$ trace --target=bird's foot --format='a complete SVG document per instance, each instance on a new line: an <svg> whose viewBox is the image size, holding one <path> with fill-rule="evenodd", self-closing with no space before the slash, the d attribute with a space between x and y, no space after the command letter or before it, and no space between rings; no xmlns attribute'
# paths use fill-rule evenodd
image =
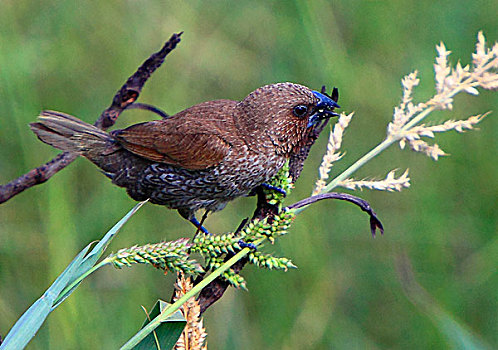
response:
<svg viewBox="0 0 498 350"><path fill-rule="evenodd" d="M275 191L285 196L287 196L287 192L283 189L279 187L275 186L265 183L261 184L261 186L266 189Z"/></svg>
<svg viewBox="0 0 498 350"><path fill-rule="evenodd" d="M238 244L241 248L241 249L248 248L253 250L257 250L257 246L255 244L246 242L242 240L240 240L239 239Z"/></svg>
<svg viewBox="0 0 498 350"><path fill-rule="evenodd" d="M211 235L209 231L199 222L195 216L188 220L198 229L198 231L202 232L207 235Z"/></svg>

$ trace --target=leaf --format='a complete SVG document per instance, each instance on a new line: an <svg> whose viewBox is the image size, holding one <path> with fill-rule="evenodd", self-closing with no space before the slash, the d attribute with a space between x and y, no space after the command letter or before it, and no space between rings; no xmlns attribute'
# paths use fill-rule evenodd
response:
<svg viewBox="0 0 498 350"><path fill-rule="evenodd" d="M127 213L120 221L113 226L99 242L85 258L78 271L82 270L86 271L87 270L96 263L103 253L114 237L126 222L147 202L147 200L137 204L134 208Z"/></svg>
<svg viewBox="0 0 498 350"><path fill-rule="evenodd" d="M137 345L132 349L137 350L146 350L155 349L168 350L173 348L177 342L187 323L181 312L178 310L165 320L151 333L146 337ZM142 326L143 329L150 321L156 317L165 309L171 305L161 300L158 300L151 311L148 318L147 318Z"/></svg>
<svg viewBox="0 0 498 350"><path fill-rule="evenodd" d="M68 281L70 280L89 249L90 244L82 250L40 298L22 315L9 332L0 347L1 350L16 349L23 349L35 335L45 320L53 309L52 306L59 293L68 285Z"/></svg>
<svg viewBox="0 0 498 350"><path fill-rule="evenodd" d="M139 203L122 218L119 222L114 225L96 245L77 267L75 272L73 273L72 277L66 285L67 286L71 285L75 281L91 269L102 255L105 250L112 240L122 227L147 201L144 201ZM78 287L80 283L77 283L74 287L60 295L56 300L56 304L53 305L52 310L56 308Z"/></svg>
<svg viewBox="0 0 498 350"><path fill-rule="evenodd" d="M79 278L90 271L102 254L112 239L133 214L145 203L145 201L138 204L116 224L111 228L97 245L88 253L92 243L86 246L73 260L39 299L22 315L9 332L2 344L0 346L0 350L14 350L23 349L36 334L50 313L56 308L78 287L80 283L78 283L68 290L64 290Z"/></svg>

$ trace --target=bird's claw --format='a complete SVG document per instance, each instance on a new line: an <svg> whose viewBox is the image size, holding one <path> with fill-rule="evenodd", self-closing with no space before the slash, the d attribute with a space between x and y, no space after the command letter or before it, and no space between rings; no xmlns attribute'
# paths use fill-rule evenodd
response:
<svg viewBox="0 0 498 350"><path fill-rule="evenodd" d="M283 189L279 187L275 186L265 183L264 182L261 186L266 189L275 191L283 195L284 197L287 196L287 192Z"/></svg>
<svg viewBox="0 0 498 350"><path fill-rule="evenodd" d="M198 231L200 231L207 235L211 235L209 231L199 222L195 216L188 220L196 227L197 227Z"/></svg>
<svg viewBox="0 0 498 350"><path fill-rule="evenodd" d="M248 248L253 250L257 250L257 246L255 244L246 242L242 240L240 240L239 239L238 244L241 248L241 249Z"/></svg>

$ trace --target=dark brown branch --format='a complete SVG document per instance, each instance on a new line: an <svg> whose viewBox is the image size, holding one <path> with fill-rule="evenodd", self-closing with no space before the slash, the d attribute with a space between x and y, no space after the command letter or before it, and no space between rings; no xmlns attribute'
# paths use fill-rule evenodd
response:
<svg viewBox="0 0 498 350"><path fill-rule="evenodd" d="M0 204L5 202L16 195L31 187L45 182L56 173L64 168L76 159L76 155L71 154L67 152L65 152L58 155L48 162L43 165L32 170L18 178L4 185L0 185Z"/></svg>
<svg viewBox="0 0 498 350"><path fill-rule="evenodd" d="M164 61L166 56L174 49L180 41L180 38L183 32L177 34L173 34L160 50L149 57L125 83L115 96L110 107L104 111L94 125L102 129L106 129L113 125L120 113L130 105L136 101L144 85L154 71L161 66Z"/></svg>
<svg viewBox="0 0 498 350"><path fill-rule="evenodd" d="M114 125L121 112L135 102L139 95L144 85L154 71L163 63L165 58L176 46L180 41L180 37L182 33L172 35L170 39L165 43L161 50L155 53L149 57L127 81L121 88L114 97L112 103L101 115L94 125L104 130ZM32 170L18 178L4 185L0 185L0 204L5 202L25 190L36 185L43 183L75 160L76 155L65 152L58 155L48 162Z"/></svg>
<svg viewBox="0 0 498 350"><path fill-rule="evenodd" d="M371 207L368 202L358 197L345 193L341 193L331 192L317 195L306 198L295 203L287 207L289 209L295 209L303 207L324 199L337 199L347 201L356 205L360 207L364 211L369 214L370 218L370 225L372 236L375 237L376 231L378 228L381 234L383 234L383 226L376 214Z"/></svg>

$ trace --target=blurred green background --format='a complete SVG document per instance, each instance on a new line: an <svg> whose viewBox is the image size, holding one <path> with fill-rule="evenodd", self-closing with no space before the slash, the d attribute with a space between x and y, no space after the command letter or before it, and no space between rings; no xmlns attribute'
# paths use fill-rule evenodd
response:
<svg viewBox="0 0 498 350"><path fill-rule="evenodd" d="M93 123L127 77L174 32L185 31L182 42L147 84L139 101L154 104L171 114L199 102L220 98L241 99L254 89L268 83L293 81L318 89L323 84L340 87L340 103L344 111L357 111L344 141L345 158L332 169L334 175L381 141L401 93L400 78L418 68L422 81L414 96L419 100L430 97L434 90L432 67L437 43L445 41L454 61L470 62L477 32L482 29L490 42L498 40L498 4L495 0L477 1L262 1L240 2L218 1L83 1L79 2L4 0L0 6L0 183L7 182L52 158L58 152L37 140L27 127L42 109L56 109ZM385 236L371 239L367 216L355 207L344 202L321 202L300 214L289 234L269 250L291 258L300 269L283 273L258 270L251 266L244 271L250 292L229 290L221 301L206 312L205 318L210 349L379 349L468 348L469 343L498 348L498 297L497 180L498 100L495 93L483 92L479 97L458 96L454 111L434 114L433 122L495 110L476 131L461 134L451 133L438 136L439 145L452 156L436 161L394 146L361 170L355 177L384 177L389 170L410 168L412 187L400 193L368 192L356 193L369 201L385 223ZM135 204L122 189L113 186L90 162L80 159L46 183L28 190L0 206L0 333L4 337L15 321L47 287L84 245L99 238ZM107 267L87 279L75 294L53 313L28 348L33 349L113 349L124 343L139 327L144 317L140 304L150 308L157 298L170 299L173 279L146 265L120 271ZM145 205L111 244L109 252L128 246L193 235L193 227L176 213L157 206ZM206 225L213 233L233 230L254 209L255 199L243 197L209 218ZM321 135L287 204L308 196L314 184L327 136ZM131 111L122 114L117 127L155 118L149 112Z"/></svg>

